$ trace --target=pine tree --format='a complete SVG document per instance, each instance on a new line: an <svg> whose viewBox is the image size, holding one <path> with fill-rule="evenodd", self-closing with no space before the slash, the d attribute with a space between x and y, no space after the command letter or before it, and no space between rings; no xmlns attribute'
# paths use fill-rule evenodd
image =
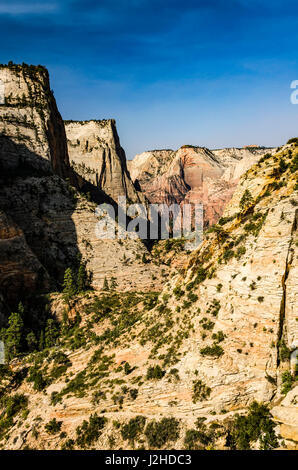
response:
<svg viewBox="0 0 298 470"><path fill-rule="evenodd" d="M68 301L76 294L76 287L73 278L73 274L71 268L67 268L64 275L63 290L63 295L65 300Z"/></svg>
<svg viewBox="0 0 298 470"><path fill-rule="evenodd" d="M22 339L24 331L24 326L23 321L19 312L12 312L9 318L9 325L5 333L5 339L6 359L9 360L16 356L21 351L22 343Z"/></svg>
<svg viewBox="0 0 298 470"><path fill-rule="evenodd" d="M88 278L85 265L81 263L78 270L77 280L77 284L78 292L84 292L86 289L87 291L88 283Z"/></svg>
<svg viewBox="0 0 298 470"><path fill-rule="evenodd" d="M247 208L253 202L253 198L249 190L247 189L246 189L240 201L240 208L243 210Z"/></svg>
<svg viewBox="0 0 298 470"><path fill-rule="evenodd" d="M111 279L110 288L113 290L115 290L117 286L118 285L115 277L112 277Z"/></svg>
<svg viewBox="0 0 298 470"><path fill-rule="evenodd" d="M21 301L18 305L18 310L17 310L21 317L22 318L24 318L24 307Z"/></svg>
<svg viewBox="0 0 298 470"><path fill-rule="evenodd" d="M57 327L53 319L48 319L47 322L45 330L45 347L48 348L53 346L57 343L57 339L59 336L59 332Z"/></svg>
<svg viewBox="0 0 298 470"><path fill-rule="evenodd" d="M107 278L105 276L103 286L103 290L107 291L109 290L109 286Z"/></svg>
<svg viewBox="0 0 298 470"><path fill-rule="evenodd" d="M41 331L39 339L39 349L41 352L44 348L44 333L45 332Z"/></svg>
<svg viewBox="0 0 298 470"><path fill-rule="evenodd" d="M70 321L68 316L67 311L68 310L64 309L63 314L62 321L60 325L60 332L61 336L64 336L66 334L70 327Z"/></svg>
<svg viewBox="0 0 298 470"><path fill-rule="evenodd" d="M29 351L31 352L36 351L37 347L37 340L35 335L32 331L27 335L26 339Z"/></svg>

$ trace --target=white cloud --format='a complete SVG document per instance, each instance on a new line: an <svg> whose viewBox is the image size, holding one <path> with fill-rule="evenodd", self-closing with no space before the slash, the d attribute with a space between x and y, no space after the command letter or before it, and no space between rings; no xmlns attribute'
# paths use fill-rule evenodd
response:
<svg viewBox="0 0 298 470"><path fill-rule="evenodd" d="M20 2L16 3L7 3L3 2L5 3L0 3L0 15L13 15L34 14L51 13L56 11L58 9L58 5L55 3L39 3L41 2L27 3L29 2L23 3Z"/></svg>

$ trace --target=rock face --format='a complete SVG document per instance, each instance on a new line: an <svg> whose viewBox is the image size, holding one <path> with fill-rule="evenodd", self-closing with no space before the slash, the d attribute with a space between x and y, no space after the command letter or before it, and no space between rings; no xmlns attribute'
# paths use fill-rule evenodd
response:
<svg viewBox="0 0 298 470"><path fill-rule="evenodd" d="M288 448L298 450L298 385L291 390L278 406L273 407L272 414L274 418L280 427L279 431L281 435L287 442Z"/></svg>
<svg viewBox="0 0 298 470"><path fill-rule="evenodd" d="M56 249L61 242L57 239L52 245L51 239L58 228L45 219L46 199L51 196L51 190L55 193L60 180L58 176L54 176L54 172L61 177L67 177L69 168L64 126L53 96L50 91L48 71L42 67L12 65L14 66L0 66L0 79L3 85L3 101L0 107L0 194L1 222L1 255L0 288L10 305L21 296L38 288L49 288L49 271L55 269L55 276L68 258L65 251ZM58 266L62 258L62 266ZM55 204L52 197L53 209ZM54 259L58 262L55 266Z"/></svg>
<svg viewBox="0 0 298 470"><path fill-rule="evenodd" d="M63 121L58 111L55 100L50 90L49 77L47 70L43 67L11 65L13 66L0 66L0 80L3 85L4 102L0 108L0 127L1 135L20 145L24 145L24 154L13 155L7 152L5 158L3 150L1 158L1 167L13 171L21 165L24 159L37 170L47 171L52 168L56 174L62 177L67 177L69 164ZM25 149L30 149L31 153L39 156L39 160L35 158Z"/></svg>
<svg viewBox="0 0 298 470"><path fill-rule="evenodd" d="M1 221L0 288L11 309L26 292L33 292L37 289L44 291L62 281L65 269L73 264L80 253L88 264L88 269L92 270L94 287L101 288L105 277L117 279L120 289L134 289L137 277L145 289L156 289L161 281L158 267L150 263L145 267L141 260L144 254L150 256L143 243L137 240L112 241L96 239L95 229L98 219L95 214L96 204L107 202L114 203L110 196L125 195L136 202L141 200L127 173L124 153L120 146L114 122L78 124L70 124L69 129L70 134L81 131L80 137L83 143L83 135L88 136L90 146L94 145L93 137L101 146L98 154L94 148L89 155L91 163L100 160L102 165L98 171L99 180L85 179L86 175L79 175L70 167L64 125L50 89L48 72L42 67L10 65L0 67L0 79L3 84L4 99L0 107L0 199ZM91 193L94 202L89 202L78 189Z"/></svg>
<svg viewBox="0 0 298 470"><path fill-rule="evenodd" d="M113 185L101 165L113 146L110 130L101 149L91 149L95 172L106 177L92 179L91 173L78 175L69 166L63 125L48 87L46 71L39 68L13 66L0 68L0 78L5 85L5 101L0 106L0 321L4 321L20 299L28 300L32 293L53 291L67 267L72 267L78 255L82 255L93 272L94 287L101 289L105 277L118 285L118 289L74 295L68 303L61 294L52 293L47 308L62 323L59 338L55 337L46 350L18 357L0 371L0 447L5 449L134 448L141 446L148 448L226 448L235 412L244 413L254 400L267 403L286 446L297 449L297 376L298 324L297 320L298 282L297 194L298 146L294 143L261 158L250 149L211 152L207 149L183 147L176 154L161 152L138 157L135 177L144 168L141 184L148 185L146 192L156 202L206 202L208 223L218 218L226 204L222 219L209 230L200 246L189 256L175 260L177 267L168 277L169 267L183 240L166 240L155 246L150 255L140 240L107 240L97 238L95 228L98 218L95 213L97 203L111 200L116 194L102 191L112 191ZM91 123L81 125L87 142L96 143L100 131L97 124ZM129 196L129 177L125 171L122 179L117 172L117 191ZM90 200L81 192L81 188L93 190ZM115 169L125 164L114 155ZM248 159L257 162L247 169ZM161 295L149 291L162 289ZM283 443L279 438L273 447ZM163 174L163 158L167 160Z"/></svg>
<svg viewBox="0 0 298 470"><path fill-rule="evenodd" d="M254 400L268 403L279 432L288 448L297 448L297 383L285 398L283 373L291 371L291 358L296 351L298 336L297 309L297 222L298 218L297 199L298 145L286 146L272 156L265 156L243 175L231 200L227 205L221 224L214 227L196 251L192 253L181 272L168 280L156 303L147 302L141 293L116 298L113 294L93 300L89 297L79 300L75 307L82 317L81 332L87 324L87 345L70 352L68 343L60 345L71 364L66 375L53 380L42 392L36 392L26 380L18 387L18 392L30 397L28 418L17 417L18 426L14 426L6 437L5 448L14 449L27 445L33 448L81 448L80 426L95 413L105 420L102 430L88 447L100 449L117 448L131 448L140 445L150 448L184 448L187 429L194 437L198 418L205 423L198 436L206 437L206 428L221 430L211 445L217 448L226 448L226 441L220 437L222 432L225 437L235 412L243 414ZM152 441L152 427L163 418L178 420L177 430L170 441ZM66 432L69 440L61 442L59 435L53 436L46 432L45 425L55 417L61 424L61 431ZM141 415L147 427L140 428L133 441L127 436L131 426L135 430L129 420ZM41 366L42 374L49 374L49 362L48 356ZM29 366L25 358L14 370L19 371ZM63 310L65 304L59 307L60 298L55 298L55 310ZM165 423L173 430L171 420ZM90 335L90 320L94 336ZM196 448L209 447L201 443ZM280 438L275 445L282 445Z"/></svg>
<svg viewBox="0 0 298 470"><path fill-rule="evenodd" d="M3 211L0 211L0 290L5 294L5 298L9 304L14 305L16 293L24 296L28 291L34 291L41 281L49 286L49 279L45 270L28 245L23 232ZM6 315L3 299L0 303L0 324L4 323Z"/></svg>
<svg viewBox="0 0 298 470"><path fill-rule="evenodd" d="M137 192L131 180L127 170L125 153L120 144L114 120L93 121L66 121L65 123L70 161L73 169L85 179L101 189L116 201L119 196L125 196L129 201L134 203L143 202L144 198L142 194Z"/></svg>
<svg viewBox="0 0 298 470"><path fill-rule="evenodd" d="M234 149L236 148L211 151L205 148L188 146L183 146L176 152L169 150L146 152L135 157L128 165L132 179L138 184L145 193L150 202L158 204L193 204L202 203L205 211L204 215L205 225L211 225L219 219L227 203L231 198L241 175L254 163L266 153L268 153L268 149Z"/></svg>
<svg viewBox="0 0 298 470"><path fill-rule="evenodd" d="M297 162L298 148L283 148L277 155L265 157L244 174L224 214L226 224L214 228L214 234L208 236L198 250L194 252L181 276L175 279L171 287L164 290L162 298L167 299L164 303L165 319L171 318L176 326L182 315L189 328L181 326L180 335L186 330L190 333L180 348L170 337L177 337L180 328L173 327L162 345L150 351L159 350L153 358L167 357L162 366L175 364L181 379L178 389L161 383L151 391L156 413L166 413L166 397L177 401L174 414L187 417L194 413L198 415L214 411L219 414L222 409L231 410L245 408L253 399L269 402L278 394L278 385L282 372L290 368L290 354L282 355L282 348L297 349L298 329L296 318L297 294ZM209 397L193 405L191 394L192 381L200 380L212 390ZM162 324L161 316L154 312L149 323L153 325L154 320ZM243 208L243 194L251 194L251 201ZM217 166L215 162L213 167L216 172ZM160 344L157 339L152 344Z"/></svg>

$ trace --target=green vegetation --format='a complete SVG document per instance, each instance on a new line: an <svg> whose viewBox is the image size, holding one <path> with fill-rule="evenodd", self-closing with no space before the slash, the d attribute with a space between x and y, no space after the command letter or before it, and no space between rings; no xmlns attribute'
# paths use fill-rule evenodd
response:
<svg viewBox="0 0 298 470"><path fill-rule="evenodd" d="M142 416L137 416L134 418L130 419L128 423L122 426L121 433L122 437L124 440L128 440L134 442L135 439L143 432L146 420L146 418Z"/></svg>
<svg viewBox="0 0 298 470"><path fill-rule="evenodd" d="M241 416L237 415L231 423L230 428L228 432L226 444L231 450L246 450L250 449L252 444L258 442L259 442L261 450L268 450L276 448L279 445L274 431L275 424L272 419L268 408L266 405L253 402L249 408L249 412L247 416Z"/></svg>
<svg viewBox="0 0 298 470"><path fill-rule="evenodd" d="M240 259L242 255L243 256L246 252L246 250L245 246L241 246L237 248L236 255L237 259Z"/></svg>
<svg viewBox="0 0 298 470"><path fill-rule="evenodd" d="M212 337L213 341L214 339L216 343L220 343L220 342L224 341L224 340L226 337L222 331L218 331L218 332L213 334Z"/></svg>
<svg viewBox="0 0 298 470"><path fill-rule="evenodd" d="M165 373L158 364L155 366L151 366L148 368L146 376L147 380L155 379L158 380L162 378L165 374Z"/></svg>
<svg viewBox="0 0 298 470"><path fill-rule="evenodd" d="M226 249L223 254L223 258L225 262L227 262L235 256L235 254L233 250L231 249Z"/></svg>
<svg viewBox="0 0 298 470"><path fill-rule="evenodd" d="M298 137L294 137L294 138L289 139L287 143L287 144L291 144L293 143L297 145L298 145Z"/></svg>
<svg viewBox="0 0 298 470"><path fill-rule="evenodd" d="M200 431L193 429L191 429L186 431L186 433L184 441L184 445L186 450L199 450L204 448L204 444L207 445L211 443L211 439L204 433Z"/></svg>
<svg viewBox="0 0 298 470"><path fill-rule="evenodd" d="M165 251L168 252L174 250L175 253L177 253L183 250L186 242L186 239L184 238L170 238L166 239L164 246Z"/></svg>
<svg viewBox="0 0 298 470"><path fill-rule="evenodd" d="M57 421L56 418L53 418L52 420L48 422L45 426L45 431L46 429L47 433L53 435L58 433L59 432L60 432L62 424L62 421Z"/></svg>
<svg viewBox="0 0 298 470"><path fill-rule="evenodd" d="M210 395L211 391L211 388L207 386L201 380L197 380L193 382L193 392L192 399L194 403L198 402L199 401L203 401L207 399Z"/></svg>
<svg viewBox="0 0 298 470"><path fill-rule="evenodd" d="M296 154L289 166L291 174L292 173L294 173L298 171L298 154Z"/></svg>
<svg viewBox="0 0 298 470"><path fill-rule="evenodd" d="M207 270L202 267L200 267L197 272L194 283L196 284L200 284L201 283L207 278L207 274L208 274Z"/></svg>
<svg viewBox="0 0 298 470"><path fill-rule="evenodd" d="M284 371L282 375L282 387L281 392L286 395L291 389L295 381L295 379L292 375L290 371Z"/></svg>
<svg viewBox="0 0 298 470"><path fill-rule="evenodd" d="M46 325L44 339L46 348L50 348L56 345L60 334L59 328L56 322L52 319L48 319Z"/></svg>
<svg viewBox="0 0 298 470"><path fill-rule="evenodd" d="M242 211L246 210L253 202L253 198L249 190L247 189L246 189L243 194L241 199L239 205Z"/></svg>
<svg viewBox="0 0 298 470"><path fill-rule="evenodd" d="M73 279L73 274L71 268L67 268L64 275L63 290L64 299L68 301L69 300L76 294L76 288L75 283Z"/></svg>
<svg viewBox="0 0 298 470"><path fill-rule="evenodd" d="M212 346L208 346L204 348L201 349L200 352L202 356L207 356L219 358L220 357L224 354L224 351L222 347L217 344L214 343Z"/></svg>
<svg viewBox="0 0 298 470"><path fill-rule="evenodd" d="M200 320L200 324L202 324L203 329L206 330L212 330L214 328L215 324L215 323L210 320L208 320L205 316L204 318Z"/></svg>
<svg viewBox="0 0 298 470"><path fill-rule="evenodd" d="M229 235L222 227L222 226L217 225L213 225L209 230L208 228L208 233L215 233L216 235L217 241L219 245L223 243L229 236Z"/></svg>
<svg viewBox="0 0 298 470"><path fill-rule="evenodd" d="M220 303L217 299L213 299L206 312L207 314L211 314L212 316L217 317L217 316L219 312L221 307Z"/></svg>
<svg viewBox="0 0 298 470"><path fill-rule="evenodd" d="M149 447L154 449L156 448L158 449L162 447L170 441L176 441L179 436L179 421L174 418L163 418L159 421L151 421L147 426L144 433L147 439Z"/></svg>
<svg viewBox="0 0 298 470"><path fill-rule="evenodd" d="M187 430L185 436L184 441L184 445L186 450L197 450L212 449L212 446L216 439L222 435L223 435L222 429L222 425L215 422L210 423L209 430L207 426L204 422L207 418L198 418L196 424L197 429L193 429Z"/></svg>
<svg viewBox="0 0 298 470"><path fill-rule="evenodd" d="M124 367L124 371L126 375L129 375L133 370L133 369L128 362L125 362Z"/></svg>
<svg viewBox="0 0 298 470"><path fill-rule="evenodd" d="M18 355L22 350L22 346L24 330L24 324L22 316L24 312L22 304L20 304L17 312L13 312L10 316L8 322L8 327L6 330L2 330L1 336L5 343L5 352L6 360L8 361Z"/></svg>
<svg viewBox="0 0 298 470"><path fill-rule="evenodd" d="M290 359L291 351L287 346L284 340L281 340L278 345L279 347L278 352L279 350L279 358L281 362L285 362L289 360Z"/></svg>
<svg viewBox="0 0 298 470"><path fill-rule="evenodd" d="M64 275L63 288L63 296L65 301L68 302L76 295L84 292L91 289L91 278L92 276L90 272L88 274L86 267L86 263L81 260L81 257L79 261L78 267L72 268L67 268Z"/></svg>
<svg viewBox="0 0 298 470"><path fill-rule="evenodd" d="M183 145L179 148L184 149L190 148L194 149L199 148L201 147L189 144L184 144L186 145Z"/></svg>
<svg viewBox="0 0 298 470"><path fill-rule="evenodd" d="M93 444L93 442L98 440L104 427L106 422L106 418L101 416L100 417L95 413L89 417L89 421L84 420L81 426L78 426L76 430L77 437L76 439L76 443L79 447L84 448L88 447Z"/></svg>
<svg viewBox="0 0 298 470"><path fill-rule="evenodd" d="M38 391L42 391L48 384L49 386L49 381L45 378L44 374L40 371L36 365L29 369L29 371L27 379L28 382L32 382L34 390Z"/></svg>
<svg viewBox="0 0 298 470"><path fill-rule="evenodd" d="M40 296L30 297L29 295L25 305L20 303L16 312L11 313L7 322L7 326L1 329L0 334L0 338L4 341L5 347L5 352L6 360L9 361L16 357L21 357L26 354L31 353L36 353L50 347L57 345L61 340L63 329L55 319L50 315L49 300L47 296Z"/></svg>
<svg viewBox="0 0 298 470"><path fill-rule="evenodd" d="M235 216L231 216L227 217L221 217L218 222L218 224L222 226L233 220L234 220Z"/></svg>
<svg viewBox="0 0 298 470"><path fill-rule="evenodd" d="M12 61L9 61L8 64L0 64L0 68L6 68L19 72L31 73L32 75L36 73L42 73L48 75L48 71L47 71L46 67L45 67L41 65L29 65L23 62L22 64L17 64Z"/></svg>
<svg viewBox="0 0 298 470"><path fill-rule="evenodd" d="M9 396L3 396L0 400L0 408L2 411L0 414L0 438L4 437L8 430L15 424L14 419L17 415L21 412L25 413L27 411L28 401L27 397L23 394L17 394Z"/></svg>
<svg viewBox="0 0 298 470"><path fill-rule="evenodd" d="M194 294L193 292L189 292L187 298L188 296L189 301L193 303L197 301L198 299L198 295Z"/></svg>
<svg viewBox="0 0 298 470"><path fill-rule="evenodd" d="M103 284L103 291L109 291L109 284L107 279L105 276Z"/></svg>
<svg viewBox="0 0 298 470"><path fill-rule="evenodd" d="M177 300L178 300L185 294L184 290L182 290L181 286L176 286L173 290L173 294L174 294Z"/></svg>

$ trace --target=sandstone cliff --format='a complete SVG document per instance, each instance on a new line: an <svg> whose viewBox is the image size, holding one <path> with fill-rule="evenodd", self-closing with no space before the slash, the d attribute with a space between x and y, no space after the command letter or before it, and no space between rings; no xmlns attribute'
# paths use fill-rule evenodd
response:
<svg viewBox="0 0 298 470"><path fill-rule="evenodd" d="M1 170L0 205L2 211L1 228L1 256L0 287L7 301L16 300L26 292L33 292L38 288L49 288L49 278L48 269L55 277L64 264L60 265L61 259L65 257L68 249L56 250L60 242L57 238L52 245L51 240L57 228L53 226L48 230L53 234L48 233L47 227L50 223L45 221L45 211L46 199L57 191L59 176L54 177L54 172L61 177L67 177L69 167L64 125L50 90L48 71L42 67L12 65L0 67L0 79L3 85L4 100L0 106L0 166ZM53 209L56 203L52 199Z"/></svg>
<svg viewBox="0 0 298 470"><path fill-rule="evenodd" d="M89 181L101 189L107 194L117 201L118 196L126 196L128 201L136 203L145 201L141 193L137 192L131 180L127 170L125 153L120 144L114 120L108 120L96 121L92 120L90 121L66 121L65 123L70 161L73 169L85 179Z"/></svg>
<svg viewBox="0 0 298 470"><path fill-rule="evenodd" d="M0 79L4 86L4 99L0 107L0 208L3 215L1 229L0 288L11 308L28 292L45 291L50 287L54 288L61 283L65 269L75 263L80 254L87 263L87 268L93 272L93 285L98 288L102 287L104 279L116 278L120 289L134 289L136 278L144 289L158 289L161 282L160 269L150 262L150 255L142 242L137 240L111 241L98 239L95 230L98 219L95 213L96 204L107 202L116 205L110 196L126 194L131 200L140 201L139 197L127 173L124 153L119 144L114 122L70 125L71 132L77 132L78 126L93 146L92 131L97 139L102 139L101 155L105 160L101 168L100 184L77 173L70 167L64 125L50 88L48 72L42 67L11 65L0 67ZM148 256L147 266L142 261L143 254ZM90 161L98 158L91 152Z"/></svg>
<svg viewBox="0 0 298 470"><path fill-rule="evenodd" d="M1 65L0 70L0 79L3 85L4 102L0 107L0 128L1 134L17 144L22 145L41 158L38 161L28 153L15 155L8 154L6 158L2 153L1 166L10 171L15 170L21 163L24 158L36 169L47 170L51 168L61 177L68 177L68 171L69 163L63 122L50 89L48 70L40 66L15 65L5 66Z"/></svg>
<svg viewBox="0 0 298 470"><path fill-rule="evenodd" d="M67 313L71 319L77 311L81 314L80 332L86 343L77 343L68 336L62 336L59 344L48 352L26 358L11 365L13 373L28 373L28 380L14 388L14 393L23 393L28 400L22 415L16 413L13 426L6 432L5 447L11 449L28 447L45 449L94 448L231 448L250 444L256 448L297 448L297 387L288 392L294 384L295 374L289 374L297 349L298 334L297 311L297 198L298 146L286 146L272 156L266 155L244 174L219 224L212 228L201 245L191 256L181 272L168 281L158 299L142 293L80 297L74 300ZM256 438L252 436L246 443L235 441L235 413L246 414L247 408L255 399L271 406L277 434L276 438L266 408L257 408L254 422ZM59 296L52 296L52 309L60 319L65 305ZM64 369L58 373L54 355L63 352ZM43 377L42 391L38 391L35 375L38 371ZM8 384L12 384L14 375L5 379ZM218 165L215 161L212 170L217 171Z"/></svg>
<svg viewBox="0 0 298 470"><path fill-rule="evenodd" d="M146 152L135 157L128 165L133 181L140 185L150 202L159 204L186 203L190 204L203 203L205 214L205 225L211 225L219 220L227 203L231 199L234 190L242 174L268 151L268 149L225 149L211 151L205 148L189 146L183 146L176 152L169 150Z"/></svg>

